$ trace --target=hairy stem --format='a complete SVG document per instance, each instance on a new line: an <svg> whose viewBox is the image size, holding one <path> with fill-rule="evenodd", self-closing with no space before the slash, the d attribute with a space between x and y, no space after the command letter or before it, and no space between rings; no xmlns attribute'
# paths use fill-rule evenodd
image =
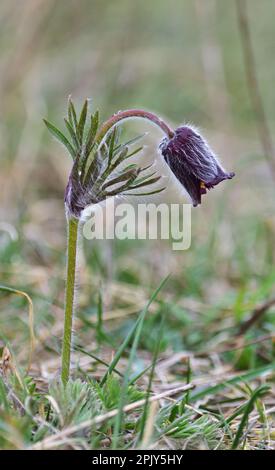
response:
<svg viewBox="0 0 275 470"><path fill-rule="evenodd" d="M63 336L62 355L62 361L61 378L64 385L68 382L70 371L71 344L72 336L73 308L74 310L75 290L76 269L77 249L78 227L78 220L73 218L68 218L68 229L67 262L66 294L65 295L65 312Z"/></svg>
<svg viewBox="0 0 275 470"><path fill-rule="evenodd" d="M129 119L134 117L148 120L157 126L171 139L174 135L174 131L162 120L156 115L150 112L138 109L128 109L130 110L121 111L111 116L108 120L103 123L98 132L96 136L96 142L100 143L108 132L120 121Z"/></svg>

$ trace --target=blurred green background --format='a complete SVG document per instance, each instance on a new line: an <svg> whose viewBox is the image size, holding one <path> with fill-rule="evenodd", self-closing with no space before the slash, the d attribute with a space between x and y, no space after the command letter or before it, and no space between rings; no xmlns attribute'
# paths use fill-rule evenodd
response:
<svg viewBox="0 0 275 470"><path fill-rule="evenodd" d="M48 134L42 122L44 116L59 126L66 111L67 98L70 93L79 107L85 97L90 97L103 118L122 108L141 107L157 112L173 125L188 121L201 127L228 170L237 172L235 179L220 186L203 198L202 207L193 210L192 247L186 252L172 252L170 245L159 242L86 242L84 246L85 258L81 260L80 275L79 318L84 326L92 326L97 312L98 291L101 285L106 318L119 318L107 326L123 337L132 317L163 277L172 273L161 302L155 309L167 311L167 326L163 348L168 350L199 349L222 338L230 338L240 322L250 315L254 307L270 298L274 289L274 202L275 188L259 139L246 81L235 3L227 0L173 0L169 2L157 0L97 0L2 0L0 8L0 95L1 99L0 140L1 161L0 182L1 199L0 238L1 283L24 289L34 297L37 335L48 351L58 350L61 331L66 236L63 206L63 194L71 163L65 152ZM275 0L248 0L247 5L258 78L271 133L275 125L274 65L273 61ZM18 314L18 308L23 309L22 300L5 297L1 303L1 328L2 342L9 340L23 361L26 355L19 340L28 338L27 317ZM232 365L244 368L272 360L272 344L266 343L258 347L245 349L241 358L239 354L230 359ZM249 339L271 333L274 322L271 309L257 329L249 332ZM143 346L150 349L158 315L149 318ZM79 342L92 341L91 329L79 328ZM119 312L127 310L125 319Z"/></svg>

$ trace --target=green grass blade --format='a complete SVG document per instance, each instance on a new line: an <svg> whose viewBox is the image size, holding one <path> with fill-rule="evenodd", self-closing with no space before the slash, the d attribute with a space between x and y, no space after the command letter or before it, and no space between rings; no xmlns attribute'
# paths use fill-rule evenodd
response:
<svg viewBox="0 0 275 470"><path fill-rule="evenodd" d="M141 419L141 425L139 437L139 442L141 442L143 438L145 429L148 412L149 399L151 391L154 374L158 356L159 355L162 338L163 332L164 320L164 316L162 315L158 336L158 340L156 343L153 355L153 358L152 365L149 377L148 385L146 395L146 401L144 407L143 413Z"/></svg>
<svg viewBox="0 0 275 470"><path fill-rule="evenodd" d="M103 306L102 293L101 288L98 293L98 298L97 313L96 332L96 338L98 345L99 346L103 337L104 337L103 326Z"/></svg>
<svg viewBox="0 0 275 470"><path fill-rule="evenodd" d="M248 381L256 379L263 375L275 370L275 361L274 363L264 366L258 368L243 374L239 375L228 380L220 383L216 385L194 393L190 395L190 401L195 402L193 401L199 400L210 394L214 394L222 390L228 385L234 385L239 383Z"/></svg>
<svg viewBox="0 0 275 470"><path fill-rule="evenodd" d="M123 409L127 395L127 391L129 384L129 377L131 369L135 356L144 322L146 314L152 302L155 298L166 282L169 276L167 276L153 294L150 299L146 306L139 316L140 320L137 326L133 342L131 349L126 371L124 376L124 380L122 386L120 401L118 409L118 413L115 420L114 432L113 433L112 448L116 450L119 434L120 430L121 432L123 413Z"/></svg>
<svg viewBox="0 0 275 470"><path fill-rule="evenodd" d="M119 348L114 357L110 365L108 370L101 380L101 386L105 383L109 373L110 375L116 366L125 350L130 342L134 336L139 325L149 308L151 304L155 299L159 292L167 281L170 275L168 275L161 283L160 285L153 294L149 300L145 308L141 313L136 322Z"/></svg>
<svg viewBox="0 0 275 470"><path fill-rule="evenodd" d="M85 349L78 345L74 345L74 350L77 351L78 351L87 356L95 360L100 364L106 366L108 369L109 365L109 364L100 358L96 355L92 353L85 350ZM121 377L122 377L122 375L115 367L113 370L114 374L115 373Z"/></svg>
<svg viewBox="0 0 275 470"><path fill-rule="evenodd" d="M252 411L253 411L254 405L257 399L265 394L269 391L270 387L266 385L263 385L254 391L244 410L243 416L240 423L233 442L232 446L232 450L233 450L237 449L241 440L243 433L245 427L248 421L249 416Z"/></svg>

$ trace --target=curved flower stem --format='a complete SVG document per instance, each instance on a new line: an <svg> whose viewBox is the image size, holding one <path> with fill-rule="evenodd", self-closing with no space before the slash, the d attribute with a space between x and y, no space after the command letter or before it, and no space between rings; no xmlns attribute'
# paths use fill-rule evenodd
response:
<svg viewBox="0 0 275 470"><path fill-rule="evenodd" d="M120 121L125 120L132 118L138 118L145 119L150 121L157 126L171 139L174 135L174 131L162 120L156 115L150 112L145 111L140 109L128 109L130 110L121 111L111 116L108 120L103 123L98 132L95 139L97 143L100 143L105 136L111 129L114 126Z"/></svg>
<svg viewBox="0 0 275 470"><path fill-rule="evenodd" d="M77 251L78 227L79 221L74 218L68 218L67 264L66 294L65 295L65 312L63 336L62 353L62 359L61 378L64 385L68 382L70 371L71 343L72 335L73 309L74 309L75 291L76 267Z"/></svg>

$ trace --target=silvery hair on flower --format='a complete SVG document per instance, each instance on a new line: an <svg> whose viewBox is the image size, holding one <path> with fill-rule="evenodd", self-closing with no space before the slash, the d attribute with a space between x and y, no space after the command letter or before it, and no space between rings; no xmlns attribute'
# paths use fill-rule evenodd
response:
<svg viewBox="0 0 275 470"><path fill-rule="evenodd" d="M206 194L207 190L212 188L224 180L233 178L234 173L228 173L223 169L216 156L209 146L205 139L200 135L196 129L188 125L184 125L176 129L172 138L164 138L160 145L160 149L163 156L170 169L189 194L194 206L196 206L201 203L201 195Z"/></svg>

